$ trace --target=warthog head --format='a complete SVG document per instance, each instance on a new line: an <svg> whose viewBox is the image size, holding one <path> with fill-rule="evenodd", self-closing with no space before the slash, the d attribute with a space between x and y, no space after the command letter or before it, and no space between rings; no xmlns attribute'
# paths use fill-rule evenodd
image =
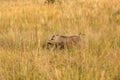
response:
<svg viewBox="0 0 120 80"><path fill-rule="evenodd" d="M55 48L57 48L62 49L63 47L63 40L61 40L61 36L57 34L58 35L53 35L49 41L47 43L47 47L48 49L52 47Z"/></svg>

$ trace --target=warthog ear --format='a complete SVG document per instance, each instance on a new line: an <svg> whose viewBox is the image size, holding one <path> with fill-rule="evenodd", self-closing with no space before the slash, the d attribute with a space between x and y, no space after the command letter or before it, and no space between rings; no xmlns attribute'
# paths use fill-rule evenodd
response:
<svg viewBox="0 0 120 80"><path fill-rule="evenodd" d="M53 35L55 36L59 36L58 32L57 34Z"/></svg>

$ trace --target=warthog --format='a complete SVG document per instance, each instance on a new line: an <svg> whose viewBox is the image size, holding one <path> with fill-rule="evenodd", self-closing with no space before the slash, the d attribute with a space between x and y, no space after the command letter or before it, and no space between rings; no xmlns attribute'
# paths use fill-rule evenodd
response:
<svg viewBox="0 0 120 80"><path fill-rule="evenodd" d="M58 3L62 3L61 0L45 0L44 4L45 3L52 4L57 2Z"/></svg>
<svg viewBox="0 0 120 80"><path fill-rule="evenodd" d="M52 47L55 49L62 49L72 47L80 46L81 42L81 37L77 35L71 36L55 35L53 35L51 39L47 42L47 47L48 49Z"/></svg>

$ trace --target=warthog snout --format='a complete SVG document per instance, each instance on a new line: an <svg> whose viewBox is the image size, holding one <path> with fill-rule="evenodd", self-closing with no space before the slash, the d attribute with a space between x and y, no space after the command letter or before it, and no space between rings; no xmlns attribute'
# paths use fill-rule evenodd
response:
<svg viewBox="0 0 120 80"><path fill-rule="evenodd" d="M54 46L54 44L52 40L49 40L47 43L47 49L48 49Z"/></svg>

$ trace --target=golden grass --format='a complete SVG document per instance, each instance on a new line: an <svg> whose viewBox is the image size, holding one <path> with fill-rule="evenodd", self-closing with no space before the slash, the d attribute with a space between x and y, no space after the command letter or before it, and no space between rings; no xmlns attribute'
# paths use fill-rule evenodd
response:
<svg viewBox="0 0 120 80"><path fill-rule="evenodd" d="M120 59L119 61L120 53L120 7L119 0L87 0L89 1L83 0L75 0L71 1L67 0L63 0L64 3L47 4L43 4L43 1L35 0L9 0L3 1L1 0L0 3L0 80L115 80L120 79ZM61 50L51 51L53 50L48 51L48 50L42 48L43 44L55 33L67 35L76 35L80 33L86 33L84 46L79 49L65 50L59 51Z"/></svg>

